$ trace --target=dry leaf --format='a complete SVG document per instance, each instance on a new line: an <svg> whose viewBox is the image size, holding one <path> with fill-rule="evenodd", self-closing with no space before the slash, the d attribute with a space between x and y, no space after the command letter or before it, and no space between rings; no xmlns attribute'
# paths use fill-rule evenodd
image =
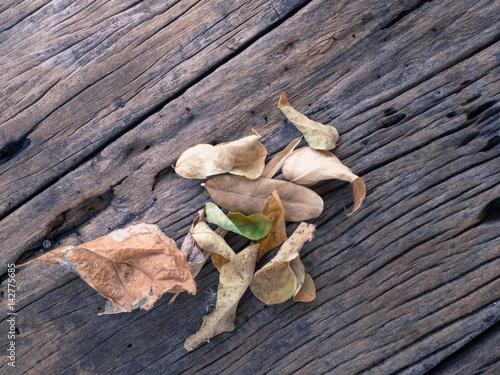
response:
<svg viewBox="0 0 500 375"><path fill-rule="evenodd" d="M220 281L217 293L217 299L215 308L213 312L203 318L203 322L200 328L197 332L186 339L184 346L186 350L191 351L204 341L208 341L213 337L223 332L234 330L235 326L234 322L238 303L251 281L255 265L258 248L257 244L253 244L237 254L227 265L222 268L220 275Z"/></svg>
<svg viewBox="0 0 500 375"><path fill-rule="evenodd" d="M180 250L186 255L188 263L191 269L193 267L197 264L201 263L205 261L205 257L200 248L197 246L195 241L192 235L192 231L197 224L204 221L205 214L205 210L203 209L198 211L198 215L195 219L189 231L184 240Z"/></svg>
<svg viewBox="0 0 500 375"><path fill-rule="evenodd" d="M320 181L330 179L338 179L352 183L354 194L354 206L352 212L347 215L354 213L360 207L362 202L366 195L366 190L364 182L361 178L356 175L338 159L335 155L328 151L316 150L309 147L304 147L294 151L286 160L282 169L283 174L286 179L298 184L308 186L313 185Z"/></svg>
<svg viewBox="0 0 500 375"><path fill-rule="evenodd" d="M247 150L248 151L236 157L232 168L228 172L235 175L239 175L244 176L250 179L255 179L259 177L263 172L265 165L265 160L267 153L267 149L261 142L257 142Z"/></svg>
<svg viewBox="0 0 500 375"><path fill-rule="evenodd" d="M255 296L265 304L269 305L281 303L293 297L297 290L300 290L304 281L305 272L300 261L293 261L299 257L299 252L305 242L312 239L315 228L314 224L301 223L295 231L282 246L275 257L268 263L254 274L250 287ZM303 271L298 271L300 266Z"/></svg>
<svg viewBox="0 0 500 375"><path fill-rule="evenodd" d="M301 141L302 137L299 137L290 142L290 143L287 147L275 155L266 165L260 177L263 178L273 178L275 175L281 168L286 158L292 153L295 148Z"/></svg>
<svg viewBox="0 0 500 375"><path fill-rule="evenodd" d="M287 99L286 93L282 93L278 105L280 109L290 122L291 122L302 132L307 143L314 149L327 150L334 149L339 139L338 131L332 126L322 124L309 119L309 118L292 108Z"/></svg>
<svg viewBox="0 0 500 375"><path fill-rule="evenodd" d="M257 257L257 261L265 254L271 250L281 245L287 239L284 213L283 206L277 191L275 189L270 197L266 200L262 209L261 213L270 219L273 223L271 230L264 238L258 241L259 247L259 252Z"/></svg>
<svg viewBox="0 0 500 375"><path fill-rule="evenodd" d="M293 298L294 301L303 302L309 302L313 301L316 297L316 290L314 282L312 278L309 274L306 273L305 276L304 281L301 288L296 292Z"/></svg>
<svg viewBox="0 0 500 375"><path fill-rule="evenodd" d="M188 233L185 238L183 242L180 250L186 255L190 271L194 279L200 271L207 260L210 254L209 252L201 249L197 246L195 241L192 236L192 232L197 223L204 220L205 214L205 210L203 209L198 211L198 215L193 222ZM170 300L168 304L170 305L174 303L180 292L177 292Z"/></svg>
<svg viewBox="0 0 500 375"><path fill-rule="evenodd" d="M220 270L223 266L229 262L227 259L215 253L211 253L211 259L214 266L220 271ZM223 238L224 238L228 231L220 227L218 227L214 232Z"/></svg>
<svg viewBox="0 0 500 375"><path fill-rule="evenodd" d="M174 293L184 291L196 294L196 286L184 254L177 247L174 241L166 236L156 225L142 223L127 228L115 231L107 235L81 245L63 247L49 252L36 259L25 264L40 263L60 264L76 273L86 282L108 300L103 314L129 312L135 308L150 309L156 301L166 292Z"/></svg>
<svg viewBox="0 0 500 375"><path fill-rule="evenodd" d="M273 191L277 190L283 205L286 221L303 221L315 218L319 216L323 209L323 201L320 196L310 189L283 180L263 179L250 180L239 176L224 175L215 177L209 180L204 184L214 202L219 206L230 211L235 211L248 215L259 211Z"/></svg>
<svg viewBox="0 0 500 375"><path fill-rule="evenodd" d="M215 146L208 144L200 144L189 148L181 154L174 168L177 174L185 178L198 179L206 178L211 175L229 172L253 178L259 177L264 167L266 149L259 143L260 135L252 129L252 135L232 142L220 144Z"/></svg>
<svg viewBox="0 0 500 375"><path fill-rule="evenodd" d="M238 212L231 212L226 215L213 203L210 202L206 204L207 221L216 224L220 227L243 236L252 240L257 240L261 239L267 235L271 229L273 225L272 221L262 214L253 214L249 216L246 216Z"/></svg>
<svg viewBox="0 0 500 375"><path fill-rule="evenodd" d="M234 251L229 246L222 237L217 234L204 222L200 222L194 229L193 236L199 247L210 252L213 255L218 255L218 257L213 257L212 261L219 271L221 270L222 266L228 263L235 255Z"/></svg>

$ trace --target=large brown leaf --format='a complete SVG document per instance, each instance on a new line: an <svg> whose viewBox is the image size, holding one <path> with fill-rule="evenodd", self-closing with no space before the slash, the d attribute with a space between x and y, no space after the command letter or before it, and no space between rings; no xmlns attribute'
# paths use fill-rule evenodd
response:
<svg viewBox="0 0 500 375"><path fill-rule="evenodd" d="M252 135L232 142L220 144L215 146L208 144L199 144L188 149L181 154L174 168L176 173L185 178L198 179L202 179L211 175L224 173L228 172L254 179L260 176L263 171L266 153L265 147L258 142L260 136L256 131L252 129Z"/></svg>
<svg viewBox="0 0 500 375"><path fill-rule="evenodd" d="M271 230L267 235L267 236L257 242L259 245L259 251L257 259L258 260L266 253L281 245L287 238L283 205L277 191L275 189L270 197L266 200L262 209L261 213L269 218L273 223Z"/></svg>
<svg viewBox="0 0 500 375"><path fill-rule="evenodd" d="M335 155L328 151L318 150L308 147L304 147L294 151L285 161L282 170L284 177L288 180L295 183L307 186L313 185L320 181L330 179L337 179L351 182L353 186L354 198L354 206L352 212L347 215L354 213L360 207L362 202L366 195L366 190L364 182L361 178L356 175L338 159Z"/></svg>
<svg viewBox="0 0 500 375"><path fill-rule="evenodd" d="M282 246L275 257L254 274L250 287L255 296L265 304L269 305L281 303L293 297L300 289L304 283L305 273L304 267L299 258L299 252L305 242L311 240L316 227L312 224L302 222L295 231Z"/></svg>
<svg viewBox="0 0 500 375"><path fill-rule="evenodd" d="M282 93L278 105L279 108L288 119L291 122L302 132L307 143L314 149L327 150L334 149L339 139L338 131L333 127L328 125L324 125L310 119L290 106L287 98L286 93Z"/></svg>
<svg viewBox="0 0 500 375"><path fill-rule="evenodd" d="M210 314L204 317L203 322L200 328L197 332L186 339L184 346L186 350L191 351L204 341L208 341L213 337L223 332L235 330L235 320L237 305L251 281L255 265L258 248L257 244L253 244L248 247L234 256L232 260L221 269L216 305L214 311Z"/></svg>
<svg viewBox="0 0 500 375"><path fill-rule="evenodd" d="M274 190L277 190L283 205L286 221L303 221L315 218L319 216L323 209L323 199L313 191L307 188L286 181L260 178L255 180L250 180L244 177L227 175L215 177L209 180L204 184L214 202L219 206L230 211L240 212L246 215L252 214L261 210L267 198L271 195Z"/></svg>
<svg viewBox="0 0 500 375"><path fill-rule="evenodd" d="M76 273L86 282L108 300L103 314L129 312L135 308L150 309L157 300L166 292L174 293L184 291L196 294L196 286L184 254L177 247L174 241L166 236L156 225L142 223L124 229L118 230L97 239L78 246L68 246L53 250L25 264L38 263L60 264Z"/></svg>

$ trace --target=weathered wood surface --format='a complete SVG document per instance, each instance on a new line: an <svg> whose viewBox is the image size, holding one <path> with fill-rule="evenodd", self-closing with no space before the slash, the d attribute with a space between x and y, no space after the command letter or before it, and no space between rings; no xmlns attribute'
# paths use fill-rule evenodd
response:
<svg viewBox="0 0 500 375"><path fill-rule="evenodd" d="M183 150L196 143L219 143L248 135L254 125L272 155L298 135L276 107L280 92L286 91L292 104L316 120L336 126L342 138L335 154L367 183L367 196L360 211L347 219L342 206L351 204L350 186L336 181L324 182L314 189L325 199L325 211L314 223L319 225L314 239L302 252L305 266L316 282L318 299L308 304L290 302L267 308L247 291L239 307L235 332L222 334L188 354L181 345L187 336L197 330L213 298L208 289L216 289L218 273L208 264L198 277L198 295L180 296L172 307L164 296L152 310L97 317L104 300L75 275L58 266L31 266L17 271L17 373L268 374L423 373L431 369L459 373L469 362L452 353L482 351L481 333L500 320L500 80L500 7L496 1L339 1L265 1L73 2L71 1L11 2L0 7L1 86L0 107L0 241L2 245L2 311L0 332L6 332L6 265L38 256L46 238L55 246L81 243L132 223L143 221L155 223L180 244L197 210L210 198L197 181L179 178L170 167ZM498 355L471 364L477 371L498 369ZM489 350L498 353L498 329L485 338ZM230 242L238 251L245 243L233 237ZM0 372L10 371L2 354Z"/></svg>

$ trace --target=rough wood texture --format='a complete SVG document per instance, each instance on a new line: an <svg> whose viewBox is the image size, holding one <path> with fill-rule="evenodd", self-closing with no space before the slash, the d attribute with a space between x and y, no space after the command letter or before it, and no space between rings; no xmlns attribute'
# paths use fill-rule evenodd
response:
<svg viewBox="0 0 500 375"><path fill-rule="evenodd" d="M105 301L72 273L58 266L31 266L17 271L17 373L115 374L325 374L421 374L435 367L446 373L464 373L468 356L452 355L465 347L473 354L485 347L480 334L500 320L500 35L500 6L494 1L270 1L71 2L56 1L14 2L0 6L0 86L0 242L2 246L2 299L6 299L6 265L39 256L43 241L49 239L53 247L81 243L141 220L156 224L180 244L199 208L210 198L198 180L183 180L170 168L184 149L197 143L219 143L248 135L254 125L271 155L279 151L299 134L276 107L279 95L285 90L293 106L320 122L337 126L341 140L335 154L367 183L367 196L360 210L348 219L342 206L351 204L351 186L337 181L324 182L313 189L325 199L325 212L314 222L318 227L314 240L302 250L303 262L317 285L317 300L307 304L289 302L267 308L247 291L239 307L235 332L222 334L188 354L182 345L186 337L196 331L214 298L208 289L216 289L218 274L209 263L199 275L197 296L181 295L172 307L164 297L150 310L112 316L97 316ZM470 368L498 370L498 358L491 355ZM491 351L499 352L498 330L489 330L485 339ZM6 303L2 303L0 332L7 332ZM246 243L230 236L230 244L239 251ZM10 371L2 355L0 372Z"/></svg>

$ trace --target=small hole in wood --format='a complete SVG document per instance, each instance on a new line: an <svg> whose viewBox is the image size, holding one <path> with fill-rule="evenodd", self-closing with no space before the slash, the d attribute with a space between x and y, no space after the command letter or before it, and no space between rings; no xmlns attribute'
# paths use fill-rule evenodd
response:
<svg viewBox="0 0 500 375"><path fill-rule="evenodd" d="M491 107L496 104L496 101L489 101L478 106L470 111L467 112L467 119L469 120L473 119L477 117Z"/></svg>
<svg viewBox="0 0 500 375"><path fill-rule="evenodd" d="M394 115L381 122L380 127L383 128L387 128L396 124L402 121L406 116L405 114L398 114Z"/></svg>
<svg viewBox="0 0 500 375"><path fill-rule="evenodd" d="M489 202L481 212L480 215L480 221L484 223L485 222L496 222L500 220L500 198L496 198Z"/></svg>
<svg viewBox="0 0 500 375"><path fill-rule="evenodd" d="M458 115L457 114L457 113L453 111L449 112L446 116L448 118L452 118Z"/></svg>
<svg viewBox="0 0 500 375"><path fill-rule="evenodd" d="M387 108L384 112L384 116L390 116L396 113L397 111L397 110L391 107L389 108Z"/></svg>
<svg viewBox="0 0 500 375"><path fill-rule="evenodd" d="M132 346L132 345L130 342L128 345L127 343L127 348L133 347Z"/></svg>
<svg viewBox="0 0 500 375"><path fill-rule="evenodd" d="M485 152L489 151L494 148L500 144L500 136L495 136L489 140L486 145L481 151L481 152Z"/></svg>

